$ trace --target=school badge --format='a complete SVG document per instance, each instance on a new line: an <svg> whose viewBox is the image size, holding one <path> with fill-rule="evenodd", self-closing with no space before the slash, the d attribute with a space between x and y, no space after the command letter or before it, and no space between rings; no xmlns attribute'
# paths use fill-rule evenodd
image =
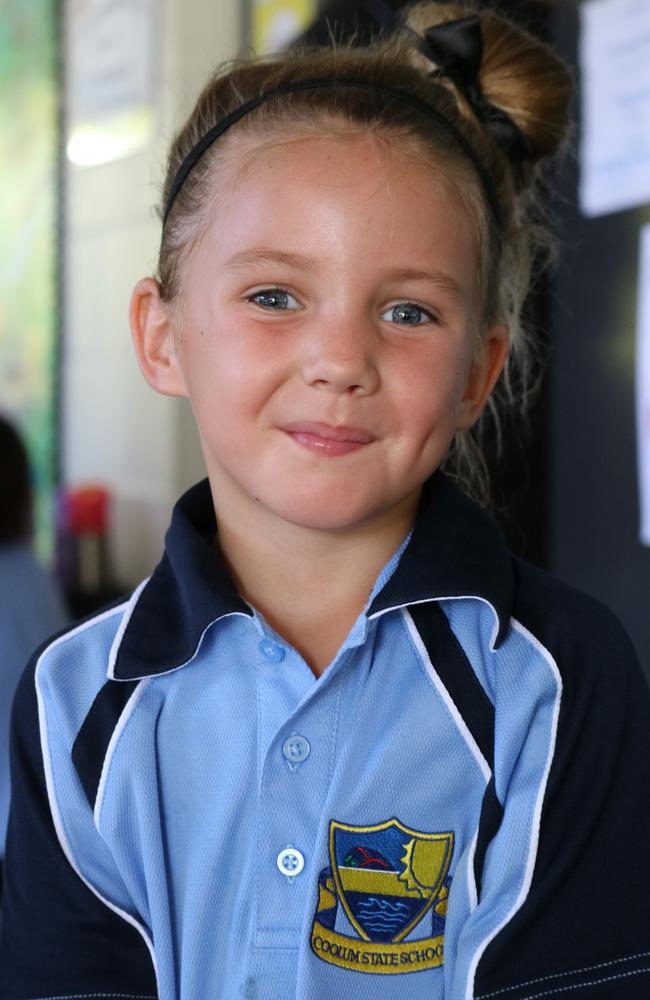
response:
<svg viewBox="0 0 650 1000"><path fill-rule="evenodd" d="M324 961L360 972L391 974L420 971L442 965L444 960L444 928L450 879L448 873L454 847L454 833L424 833L411 829L393 818L373 826L354 826L331 820L329 835L330 865L321 871L319 878L319 897L311 935L311 949ZM357 933L354 937L349 934L350 926Z"/></svg>

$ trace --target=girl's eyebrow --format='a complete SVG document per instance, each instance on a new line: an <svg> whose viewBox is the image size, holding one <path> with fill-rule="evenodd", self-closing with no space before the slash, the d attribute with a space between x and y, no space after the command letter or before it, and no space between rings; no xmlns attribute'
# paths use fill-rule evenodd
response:
<svg viewBox="0 0 650 1000"><path fill-rule="evenodd" d="M320 268L316 258L300 253L279 251L260 248L254 248L236 253L225 261L224 266L228 271L238 271L254 265L270 265L279 264L315 273ZM438 271L429 271L413 268L397 268L388 270L381 275L384 280L403 281L425 281L435 285L443 291L457 298L462 297L462 290L458 283L451 275Z"/></svg>
<svg viewBox="0 0 650 1000"><path fill-rule="evenodd" d="M225 261L224 266L227 270L234 271L242 270L252 265L267 265L280 264L286 266L298 268L308 271L316 271L318 267L316 259L305 254L273 250L261 248L252 249L238 252Z"/></svg>
<svg viewBox="0 0 650 1000"><path fill-rule="evenodd" d="M398 282L405 281L425 281L436 286L442 291L449 294L451 296L459 299L463 297L462 289L458 282L450 275L439 271L429 271L411 268L398 268L384 273L383 277L388 280L393 280Z"/></svg>

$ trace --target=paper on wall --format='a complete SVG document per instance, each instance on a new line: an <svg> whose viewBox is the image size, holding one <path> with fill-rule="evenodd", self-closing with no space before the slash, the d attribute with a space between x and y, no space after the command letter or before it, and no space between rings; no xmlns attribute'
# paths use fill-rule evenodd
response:
<svg viewBox="0 0 650 1000"><path fill-rule="evenodd" d="M643 545L650 545L650 225L645 225L641 231L637 336L636 383L637 441L640 513L640 539Z"/></svg>
<svg viewBox="0 0 650 1000"><path fill-rule="evenodd" d="M66 96L67 155L72 162L82 166L98 165L138 151L150 141L153 131L154 74L156 10L155 0L65 0L66 49Z"/></svg>
<svg viewBox="0 0 650 1000"><path fill-rule="evenodd" d="M580 207L586 215L595 216L650 203L650 0L587 0L581 6L580 58L582 75L582 117Z"/></svg>

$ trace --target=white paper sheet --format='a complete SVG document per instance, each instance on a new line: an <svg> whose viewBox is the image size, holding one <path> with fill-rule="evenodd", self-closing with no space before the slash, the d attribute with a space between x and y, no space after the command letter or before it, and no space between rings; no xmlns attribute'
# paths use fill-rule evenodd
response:
<svg viewBox="0 0 650 1000"><path fill-rule="evenodd" d="M157 14L155 0L65 0L66 46L66 89L67 155L75 163L86 166L103 163L137 151L149 142L153 130L154 73L154 39Z"/></svg>
<svg viewBox="0 0 650 1000"><path fill-rule="evenodd" d="M636 385L637 391L637 440L640 516L640 539L642 544L650 546L650 224L641 229L637 334Z"/></svg>
<svg viewBox="0 0 650 1000"><path fill-rule="evenodd" d="M580 205L585 215L594 216L630 208L650 202L650 0L587 0L581 6L581 29L580 54L582 77L582 123Z"/></svg>

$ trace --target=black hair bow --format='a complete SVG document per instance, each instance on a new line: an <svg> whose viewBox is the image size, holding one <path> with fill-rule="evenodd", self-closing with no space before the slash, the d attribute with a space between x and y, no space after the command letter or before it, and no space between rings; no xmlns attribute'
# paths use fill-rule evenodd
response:
<svg viewBox="0 0 650 1000"><path fill-rule="evenodd" d="M477 119L487 127L510 160L517 165L528 159L534 158L534 146L507 112L488 101L481 89L479 75L483 57L483 41L480 16L472 15L459 19L440 23L426 30L423 36L406 27L418 49L434 66L430 76L443 76L451 80L469 103ZM404 26L396 13L382 0L364 0L362 6L380 26L388 30L405 30Z"/></svg>
<svg viewBox="0 0 650 1000"><path fill-rule="evenodd" d="M483 56L483 40L479 16L473 15L458 20L445 22L427 29L422 39L418 36L418 40L422 42L420 49L436 67L432 72L447 76L461 91L470 91L478 86L478 79Z"/></svg>

